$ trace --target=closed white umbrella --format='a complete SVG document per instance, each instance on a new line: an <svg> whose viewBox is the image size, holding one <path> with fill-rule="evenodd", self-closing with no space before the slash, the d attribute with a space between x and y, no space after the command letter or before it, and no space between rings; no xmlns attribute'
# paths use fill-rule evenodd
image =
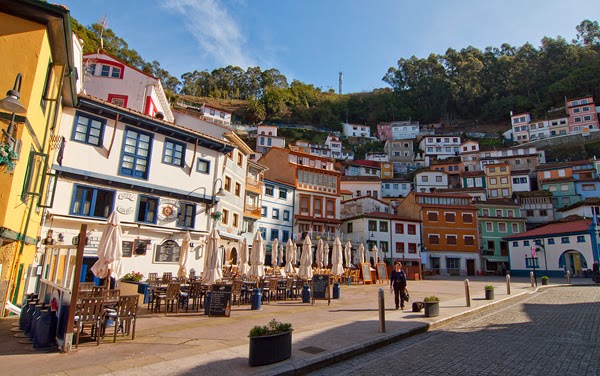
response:
<svg viewBox="0 0 600 376"><path fill-rule="evenodd" d="M302 250L302 254L300 260L300 268L298 274L302 277L309 279L311 279L313 275L312 266L312 243L310 237L306 236L303 243Z"/></svg>
<svg viewBox="0 0 600 376"><path fill-rule="evenodd" d="M332 274L338 276L344 275L343 258L342 251L342 247L340 239L337 236L333 244L332 255Z"/></svg>
<svg viewBox="0 0 600 376"><path fill-rule="evenodd" d="M185 277L187 274L186 263L187 265L188 256L191 240L192 240L189 231L187 231L183 238L182 245L180 250L179 267L178 274L177 272L178 277Z"/></svg>
<svg viewBox="0 0 600 376"><path fill-rule="evenodd" d="M202 280L209 285L219 281L223 278L223 273L222 269L223 265L223 257L222 252L219 251L218 247L220 239L220 236L217 229L214 228L209 235L205 257L205 265Z"/></svg>
<svg viewBox="0 0 600 376"><path fill-rule="evenodd" d="M250 255L250 269L248 275L253 276L258 278L262 278L265 274L264 270L264 266L265 254L263 241L262 236L259 230L255 235L253 240L252 249Z"/></svg>
<svg viewBox="0 0 600 376"><path fill-rule="evenodd" d="M316 256L316 260L317 266L320 270L323 266L323 261L324 243L322 239L319 239L317 243Z"/></svg>
<svg viewBox="0 0 600 376"><path fill-rule="evenodd" d="M286 263L285 270L287 274L292 273L295 271L293 265L295 257L295 250L293 242L290 238L286 244Z"/></svg>
<svg viewBox="0 0 600 376"><path fill-rule="evenodd" d="M365 263L365 249L363 244L362 243L359 245L358 252L358 260L360 264Z"/></svg>
<svg viewBox="0 0 600 376"><path fill-rule="evenodd" d="M345 246L344 250L345 262L345 266L346 268L350 268L351 264L350 260L351 256L351 248L352 248L350 240L348 240Z"/></svg>
<svg viewBox="0 0 600 376"><path fill-rule="evenodd" d="M284 251L283 244L282 242L279 246L278 259L278 265L284 264L283 263Z"/></svg>
<svg viewBox="0 0 600 376"><path fill-rule="evenodd" d="M122 253L122 245L121 236L122 232L119 217L117 212L113 211L107 220L107 223L101 236L98 246L98 252L97 250L98 259L91 269L91 270L96 277L101 278L114 277L117 281L122 275L122 267L121 263Z"/></svg>
<svg viewBox="0 0 600 376"><path fill-rule="evenodd" d="M279 243L278 239L274 239L276 240L273 240L271 248L271 264L274 268L275 267L279 264L277 264L278 258L278 251L279 251L278 247Z"/></svg>
<svg viewBox="0 0 600 376"><path fill-rule="evenodd" d="M249 272L250 266L248 263L249 259L249 252L248 247L247 240L248 239L244 238L241 245L240 250L240 265L239 272L241 276L245 275Z"/></svg>
<svg viewBox="0 0 600 376"><path fill-rule="evenodd" d="M375 266L378 262L378 250L377 246L374 245L372 249L372 255L374 263Z"/></svg>
<svg viewBox="0 0 600 376"><path fill-rule="evenodd" d="M301 257L301 249L298 248L295 242L293 243L294 251L294 265L298 265L300 263Z"/></svg>
<svg viewBox="0 0 600 376"><path fill-rule="evenodd" d="M329 250L330 252L329 246L327 242L325 242L324 247L324 267L327 268L329 264Z"/></svg>

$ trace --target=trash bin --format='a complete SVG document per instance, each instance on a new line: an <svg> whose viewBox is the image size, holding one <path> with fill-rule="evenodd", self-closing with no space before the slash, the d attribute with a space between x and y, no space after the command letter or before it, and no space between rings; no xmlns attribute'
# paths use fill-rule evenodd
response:
<svg viewBox="0 0 600 376"><path fill-rule="evenodd" d="M336 283L333 284L333 294L332 298L335 299L339 299L340 297L340 284L336 282Z"/></svg>
<svg viewBox="0 0 600 376"><path fill-rule="evenodd" d="M311 292L310 285L304 285L302 289L302 303L310 303L311 297Z"/></svg>
<svg viewBox="0 0 600 376"><path fill-rule="evenodd" d="M207 315L209 314L210 303L211 299L211 293L212 292L208 291L205 296L204 303L204 314Z"/></svg>
<svg viewBox="0 0 600 376"><path fill-rule="evenodd" d="M251 310L260 310L261 308L261 303L262 295L259 288L255 288L252 290L251 299Z"/></svg>
<svg viewBox="0 0 600 376"><path fill-rule="evenodd" d="M56 312L49 309L40 312L40 315L37 319L35 334L33 341L33 348L44 348L53 346L55 342L57 323L57 319Z"/></svg>
<svg viewBox="0 0 600 376"><path fill-rule="evenodd" d="M31 330L32 322L32 318L35 311L35 307L38 303L37 299L30 301L27 306L27 309L25 317L24 330L24 335L29 336Z"/></svg>
<svg viewBox="0 0 600 376"><path fill-rule="evenodd" d="M32 316L31 328L30 331L29 336L29 340L33 341L35 337L37 331L38 319L41 315L43 310L44 311L49 309L49 307L45 304L37 304L39 305L35 305L35 310Z"/></svg>
<svg viewBox="0 0 600 376"><path fill-rule="evenodd" d="M143 297L143 302L144 304L148 304L149 300L149 285L146 283L140 283L142 282L138 283L138 294L143 294L144 298Z"/></svg>
<svg viewBox="0 0 600 376"><path fill-rule="evenodd" d="M27 317L27 312L29 308L29 303L33 301L37 301L38 295L34 293L30 293L32 294L26 294L22 303L21 308L21 313L19 319L19 330L24 331L25 329L25 325Z"/></svg>

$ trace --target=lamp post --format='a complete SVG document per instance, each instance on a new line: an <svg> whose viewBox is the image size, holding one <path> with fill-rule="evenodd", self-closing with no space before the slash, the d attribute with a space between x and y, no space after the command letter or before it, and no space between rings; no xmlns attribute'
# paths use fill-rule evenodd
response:
<svg viewBox="0 0 600 376"><path fill-rule="evenodd" d="M543 251L545 263L545 270L546 274L544 275L548 276L547 260L545 244L544 239L538 239L537 241L539 248Z"/></svg>
<svg viewBox="0 0 600 376"><path fill-rule="evenodd" d="M17 113L24 113L28 110L19 102L20 94L22 77L21 73L18 73L15 79L13 89L7 91L7 95L5 99L0 100L0 109L4 110L11 113L11 119L9 125L7 129L3 131L4 136L8 145L13 149L15 142L13 135L15 123L15 117Z"/></svg>

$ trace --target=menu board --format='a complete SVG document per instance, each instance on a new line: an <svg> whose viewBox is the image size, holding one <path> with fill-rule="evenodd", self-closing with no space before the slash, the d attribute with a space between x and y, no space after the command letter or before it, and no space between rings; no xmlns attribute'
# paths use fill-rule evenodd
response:
<svg viewBox="0 0 600 376"><path fill-rule="evenodd" d="M210 317L230 317L231 304L232 296L232 285L213 285L211 291L209 310L208 313Z"/></svg>
<svg viewBox="0 0 600 376"><path fill-rule="evenodd" d="M180 253L181 247L173 240L166 240L161 244L156 246L154 261L156 263L179 263Z"/></svg>
<svg viewBox="0 0 600 376"><path fill-rule="evenodd" d="M122 257L132 257L133 248L133 244L135 244L131 241L122 241Z"/></svg>
<svg viewBox="0 0 600 376"><path fill-rule="evenodd" d="M383 284L383 281L387 280L388 276L387 275L387 267L385 263L378 263L376 266L378 278Z"/></svg>
<svg viewBox="0 0 600 376"><path fill-rule="evenodd" d="M371 284L372 282L370 270L371 265L369 264L371 263L362 263L361 265L361 269L363 281L364 284L368 284L367 283Z"/></svg>
<svg viewBox="0 0 600 376"><path fill-rule="evenodd" d="M312 281L312 289L311 287L312 295L312 303L313 305L315 300L328 300L328 306L330 303L330 294L329 275L314 275Z"/></svg>

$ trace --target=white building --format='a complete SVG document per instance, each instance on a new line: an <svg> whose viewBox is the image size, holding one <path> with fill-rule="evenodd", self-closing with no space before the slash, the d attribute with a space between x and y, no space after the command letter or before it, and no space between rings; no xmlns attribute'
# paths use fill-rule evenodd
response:
<svg viewBox="0 0 600 376"><path fill-rule="evenodd" d="M201 108L202 115L208 119L218 124L229 126L231 125L231 121L232 115L231 113L223 109L218 108L213 106L203 105Z"/></svg>
<svg viewBox="0 0 600 376"><path fill-rule="evenodd" d="M529 170L511 170L511 192L526 192L531 191L531 183L529 175Z"/></svg>
<svg viewBox="0 0 600 376"><path fill-rule="evenodd" d="M354 193L354 197L370 196L376 198L381 198L381 178L374 176L352 176L342 175L340 183L340 189L350 191Z"/></svg>
<svg viewBox="0 0 600 376"><path fill-rule="evenodd" d="M448 175L446 172L435 170L426 170L424 171L420 171L415 174L413 183L415 192L424 192L428 193L433 192L438 189L448 189Z"/></svg>
<svg viewBox="0 0 600 376"><path fill-rule="evenodd" d="M263 154L270 148L274 146L276 147L285 148L285 137L279 137L277 133L279 127L275 126L261 124L257 126L256 145L256 151Z"/></svg>
<svg viewBox="0 0 600 376"><path fill-rule="evenodd" d="M392 139L395 140L414 139L420 135L420 127L419 122L403 121L397 121L395 122L391 122L390 124L392 135Z"/></svg>
<svg viewBox="0 0 600 376"><path fill-rule="evenodd" d="M412 192L412 182L406 180L398 179L382 179L382 190L381 188L382 197L391 197L395 198L400 197L406 197L411 190Z"/></svg>
<svg viewBox="0 0 600 376"><path fill-rule="evenodd" d="M347 137L361 137L370 138L371 136L370 131L371 133L370 127L366 125L361 125L344 123L342 124L343 134Z"/></svg>
<svg viewBox="0 0 600 376"><path fill-rule="evenodd" d="M353 198L341 202L341 217L342 219L363 214L374 212L389 213L391 212L391 208L390 204L375 198L371 196L362 196L360 197Z"/></svg>
<svg viewBox="0 0 600 376"><path fill-rule="evenodd" d="M295 193L295 186L281 182L270 180L265 180L261 207L261 218L257 223L259 229L262 233L265 240L270 244L276 239L285 247L285 243L291 238L294 232L293 223L294 217Z"/></svg>
<svg viewBox="0 0 600 376"><path fill-rule="evenodd" d="M423 151L425 157L440 159L457 156L459 155L459 148L461 144L461 139L457 136L428 136L423 138L419 144L419 149Z"/></svg>
<svg viewBox="0 0 600 376"><path fill-rule="evenodd" d="M529 113L522 113L513 115L511 111L511 124L513 132L512 131L513 140L519 143L529 142L530 138L529 129L529 124L531 120Z"/></svg>

